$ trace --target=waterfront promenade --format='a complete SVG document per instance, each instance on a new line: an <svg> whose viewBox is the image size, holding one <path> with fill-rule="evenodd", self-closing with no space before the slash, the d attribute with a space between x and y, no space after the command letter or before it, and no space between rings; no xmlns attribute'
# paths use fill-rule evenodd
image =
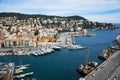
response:
<svg viewBox="0 0 120 80"><path fill-rule="evenodd" d="M113 56L109 58L105 61L93 71L85 77L85 80L120 80L120 51L117 51Z"/></svg>

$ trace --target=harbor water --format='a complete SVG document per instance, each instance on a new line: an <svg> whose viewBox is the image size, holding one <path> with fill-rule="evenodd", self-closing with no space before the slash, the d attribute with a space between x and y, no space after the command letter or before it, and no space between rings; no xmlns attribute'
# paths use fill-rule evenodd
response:
<svg viewBox="0 0 120 80"><path fill-rule="evenodd" d="M61 50L53 52L53 53L41 56L36 57L31 55L32 56L0 56L0 62L7 62L5 63L11 62L15 62L15 65L30 64L30 65L29 69L24 71L24 73L27 72L34 72L34 75L30 76L24 78L24 80L49 80L77 80L82 76L78 74L76 70L77 68L80 64L84 64L85 62L86 57L87 53L87 49L79 50L73 50L61 49ZM108 48L112 45L114 45L114 43L113 41L115 38L120 32L120 30L93 30L89 31L96 34L96 36L92 37L76 37L75 40L76 44L80 45L84 45L85 46L90 47L90 54L89 61L95 61L99 63L99 64L103 62L97 58L102 52L103 50Z"/></svg>

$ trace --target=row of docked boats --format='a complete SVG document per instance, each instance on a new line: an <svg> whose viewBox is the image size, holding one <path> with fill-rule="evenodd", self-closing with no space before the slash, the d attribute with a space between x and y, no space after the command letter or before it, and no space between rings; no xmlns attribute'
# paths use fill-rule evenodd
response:
<svg viewBox="0 0 120 80"><path fill-rule="evenodd" d="M0 56L4 56L13 55L13 53L7 52L2 52L1 51Z"/></svg>
<svg viewBox="0 0 120 80"><path fill-rule="evenodd" d="M60 50L60 47L56 46L52 47L43 47L33 50L30 52L29 51L29 55L38 56L46 54L51 53L57 50Z"/></svg>
<svg viewBox="0 0 120 80"><path fill-rule="evenodd" d="M15 70L14 73L16 74L24 72L22 71L29 68L29 64L24 65L16 66L15 65Z"/></svg>
<svg viewBox="0 0 120 80"><path fill-rule="evenodd" d="M60 50L61 48L57 46L53 46L51 47L44 47L32 48L33 49L29 48L32 50L27 50L27 48L25 49L26 48L23 49L19 48L15 48L11 51L13 52L1 52L0 55L1 56L16 55L29 55L27 56L32 55L37 56L45 54L54 52L56 50Z"/></svg>
<svg viewBox="0 0 120 80"><path fill-rule="evenodd" d="M28 55L38 56L43 55L49 53L51 53L57 50L60 50L62 48L58 46L51 46L49 47L41 47L33 48L30 50L26 50L25 48L23 49L19 48L15 48L11 51L13 52L1 52L0 55L1 56L16 55L26 55L30 56ZM86 48L85 46L77 45L69 44L71 45L66 45L66 49L70 50L74 50L79 49L80 50Z"/></svg>
<svg viewBox="0 0 120 80"><path fill-rule="evenodd" d="M29 68L29 64L27 64L25 65L15 66L15 71L14 72L15 76L14 74L14 79L19 79L23 78L27 76L30 76L34 74L34 72L30 72L22 74L19 74L24 72L22 71Z"/></svg>

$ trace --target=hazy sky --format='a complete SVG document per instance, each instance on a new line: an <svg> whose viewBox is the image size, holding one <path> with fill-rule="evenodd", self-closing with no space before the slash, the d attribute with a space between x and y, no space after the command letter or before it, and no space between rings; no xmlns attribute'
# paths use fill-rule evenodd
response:
<svg viewBox="0 0 120 80"><path fill-rule="evenodd" d="M120 0L0 0L0 12L16 12L32 14L42 14L51 15L64 16L68 16L77 15L82 16L92 21L106 22L119 23L120 23Z"/></svg>

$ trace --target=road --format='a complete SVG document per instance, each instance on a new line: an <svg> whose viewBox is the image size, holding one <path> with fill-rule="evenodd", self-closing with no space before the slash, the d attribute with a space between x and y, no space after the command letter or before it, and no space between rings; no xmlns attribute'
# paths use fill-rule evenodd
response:
<svg viewBox="0 0 120 80"><path fill-rule="evenodd" d="M120 80L120 74L120 70L117 69L120 69L120 51L117 51L115 54L104 62L93 71L85 77L85 80ZM117 79L118 77L119 79Z"/></svg>

